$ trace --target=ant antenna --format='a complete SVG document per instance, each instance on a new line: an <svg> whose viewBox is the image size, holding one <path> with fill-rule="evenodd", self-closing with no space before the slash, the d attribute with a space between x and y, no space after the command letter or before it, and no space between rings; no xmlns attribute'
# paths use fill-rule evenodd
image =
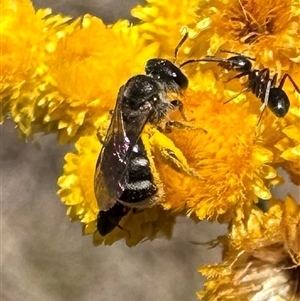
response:
<svg viewBox="0 0 300 301"><path fill-rule="evenodd" d="M205 62L214 62L225 63L229 60L228 59L219 57L211 56L205 56L204 58L200 59L191 59L184 62L179 66L180 68L184 66L192 63Z"/></svg>
<svg viewBox="0 0 300 301"><path fill-rule="evenodd" d="M179 65L179 68L183 68L182 67L191 63L196 63L206 61L205 59L192 59L188 60Z"/></svg>
<svg viewBox="0 0 300 301"><path fill-rule="evenodd" d="M188 36L188 32L186 27L183 28L183 29L185 32L183 37L182 38L179 42L174 51L174 58L173 63L177 62L176 61L178 52L180 48L184 43L187 40Z"/></svg>
<svg viewBox="0 0 300 301"><path fill-rule="evenodd" d="M221 57L211 56L208 55L201 59L191 59L184 62L179 66L180 68L184 66L192 63L205 62L211 62L226 63L224 64L228 63L228 58L223 58ZM240 53L235 52L226 50L220 50L220 52L228 53L237 55L238 56L254 61L255 61L255 58L252 58L244 55Z"/></svg>

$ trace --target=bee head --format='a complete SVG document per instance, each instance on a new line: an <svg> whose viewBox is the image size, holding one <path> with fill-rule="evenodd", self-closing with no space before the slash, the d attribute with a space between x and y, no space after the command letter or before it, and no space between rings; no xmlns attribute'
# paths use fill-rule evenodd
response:
<svg viewBox="0 0 300 301"><path fill-rule="evenodd" d="M152 77L156 80L163 84L167 90L177 90L186 89L188 86L188 81L187 77L183 74L181 70L170 61L165 59L155 58L148 60L145 67L145 71L147 75Z"/></svg>

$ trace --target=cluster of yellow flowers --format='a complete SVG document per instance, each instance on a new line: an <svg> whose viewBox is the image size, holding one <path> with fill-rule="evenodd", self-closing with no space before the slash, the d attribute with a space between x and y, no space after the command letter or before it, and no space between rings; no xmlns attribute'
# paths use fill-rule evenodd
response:
<svg viewBox="0 0 300 301"><path fill-rule="evenodd" d="M177 214L185 214L194 218L230 223L228 235L220 240L224 246L223 264L202 267L200 271L208 278L205 291L198 294L204 300L230 300L234 297L240 300L270 300L270 296L278 296L279 300L291 300L300 294L300 207L290 195L284 200L274 199L270 187L282 184L283 180L278 173L279 168L285 169L295 184L300 185L300 95L287 79L284 87L291 104L288 114L283 118L277 118L267 109L258 126L257 121L260 114L260 101L251 93L241 94L228 104L222 104L242 90L239 79L226 83L219 77L225 73L215 63L186 65L183 70L190 80L189 89L184 93L183 100L188 120L192 120L193 129L175 129L170 133L162 133L152 126L147 126L142 136L152 155L163 192L160 204L137 214L130 212L120 223L126 231L117 228L103 238L96 232L96 219L99 209L94 194L94 169L101 147L97 135L106 131L110 118L109 110L114 107L119 87L135 74L143 73L145 62L152 57L172 58L185 26L190 36L179 51L178 62L215 54L221 49L242 53L255 58L254 66L259 69L269 68L272 74L277 73L281 78L286 72L299 84L300 69L299 26L300 5L298 0L276 0L272 1L254 0L198 0L170 1L148 0L148 5L135 7L131 14L142 21L135 26L124 20L106 26L99 18L87 15L77 19L52 14L50 9L36 11L29 0L2 0L1 5L1 110L0 117L2 122L9 118L13 120L22 135L29 137L38 132L56 132L60 143L75 142L76 151L66 155L64 173L58 180L60 198L68 207L67 215L73 220L82 221L84 234L94 234L94 244L111 244L123 238L130 247L146 238L151 239L162 235L170 238ZM179 168L175 168L165 152L166 148L170 149L181 159ZM260 200L268 200L269 208L265 213L257 205ZM185 171L190 167L201 176L195 178Z"/></svg>

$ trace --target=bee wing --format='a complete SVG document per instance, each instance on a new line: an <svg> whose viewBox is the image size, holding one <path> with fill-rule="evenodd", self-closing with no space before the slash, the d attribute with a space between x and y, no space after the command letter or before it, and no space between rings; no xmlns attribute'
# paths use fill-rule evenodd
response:
<svg viewBox="0 0 300 301"><path fill-rule="evenodd" d="M128 175L127 170L133 149L142 132L151 112L151 105L130 122L125 124L122 117L121 104L123 97L124 86L122 86L119 91L117 101L108 131L96 165L96 168L94 181L95 193L100 209L106 211L112 207L121 196L128 182Z"/></svg>

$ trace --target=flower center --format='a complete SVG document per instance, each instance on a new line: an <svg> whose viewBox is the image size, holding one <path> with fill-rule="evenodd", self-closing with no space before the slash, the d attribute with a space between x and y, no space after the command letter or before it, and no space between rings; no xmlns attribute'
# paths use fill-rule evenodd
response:
<svg viewBox="0 0 300 301"><path fill-rule="evenodd" d="M279 31L288 20L282 20L281 14L289 9L282 7L282 3L276 0L274 1L242 0L238 0L235 4L230 6L227 11L223 16L227 21L229 23L230 29L234 37L244 43L250 44L255 42L262 36L273 35Z"/></svg>

